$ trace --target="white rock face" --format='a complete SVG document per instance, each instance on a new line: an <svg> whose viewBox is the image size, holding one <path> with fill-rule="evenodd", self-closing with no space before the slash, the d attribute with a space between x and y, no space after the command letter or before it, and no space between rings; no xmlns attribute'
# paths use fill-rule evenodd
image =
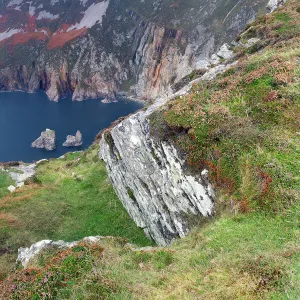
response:
<svg viewBox="0 0 300 300"><path fill-rule="evenodd" d="M270 11L271 12L272 12L278 8L279 7L283 5L286 1L287 0L270 0L267 5L267 7Z"/></svg>
<svg viewBox="0 0 300 300"><path fill-rule="evenodd" d="M149 121L145 112L139 112L116 126L111 132L111 141L104 138L100 142L101 151L100 155L106 163L110 178L116 191L124 206L137 225L145 230L146 234L155 240L158 245L165 246L177 237L184 237L189 231L187 215L211 216L213 212L213 204L214 194L211 186L205 177L195 177L184 174L185 161L181 160L176 150L172 144L165 142L155 142L149 135Z"/></svg>
<svg viewBox="0 0 300 300"><path fill-rule="evenodd" d="M20 187L24 185L25 181L35 175L35 169L38 163L40 162L32 164L26 165L20 165L13 168L11 169L13 170L9 171L10 177L15 181L15 185L16 187Z"/></svg>
<svg viewBox="0 0 300 300"><path fill-rule="evenodd" d="M34 258L43 250L51 247L66 248L70 248L75 246L81 242L92 243L98 243L103 237L98 236L94 237L87 237L80 241L70 242L59 241L45 240L40 241L32 245L31 247L27 248L19 248L18 251L18 255L17 262L20 262L24 268L26 268L29 262Z"/></svg>
<svg viewBox="0 0 300 300"><path fill-rule="evenodd" d="M203 217L214 215L214 191L207 178L207 169L196 177L187 172L185 160L181 158L173 145L166 141L156 141L149 134L149 116L171 98L157 100L147 111L140 111L122 121L109 132L104 133L100 143L100 156L106 163L108 173L115 190L127 211L139 227L143 228L146 234L155 240L158 245L165 246L171 243L173 239L184 236L189 232L188 215ZM201 79L211 80L219 73L231 67L233 65L219 65L208 72ZM186 93L191 88L191 84L175 94L177 96Z"/></svg>
<svg viewBox="0 0 300 300"><path fill-rule="evenodd" d="M219 50L217 53L217 56L222 58L224 59L228 59L232 57L233 55L233 51L230 50L230 48L228 44L224 44Z"/></svg>
<svg viewBox="0 0 300 300"><path fill-rule="evenodd" d="M8 189L12 194L16 189L16 187L12 185L8 187Z"/></svg>

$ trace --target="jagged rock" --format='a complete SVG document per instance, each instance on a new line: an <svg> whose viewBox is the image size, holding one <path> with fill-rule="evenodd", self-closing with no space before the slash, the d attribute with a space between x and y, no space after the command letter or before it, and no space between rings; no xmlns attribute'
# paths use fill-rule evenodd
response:
<svg viewBox="0 0 300 300"><path fill-rule="evenodd" d="M75 136L69 135L68 135L66 140L63 144L64 147L77 147L82 145L83 144L82 135L80 131L78 129Z"/></svg>
<svg viewBox="0 0 300 300"><path fill-rule="evenodd" d="M253 46L259 42L261 40L258 38L252 38L248 40L246 44L243 45L244 47L249 48Z"/></svg>
<svg viewBox="0 0 300 300"><path fill-rule="evenodd" d="M110 130L103 133L100 143L100 156L106 163L108 174L119 197L129 214L139 227L143 228L146 234L156 241L158 245L165 246L171 243L174 238L186 236L190 229L190 225L187 220L189 215L201 217L207 217L214 214L214 192L207 175L208 171L204 170L199 176L193 176L186 172L186 163L184 158L180 157L176 149L170 142L158 140L151 137L149 129L149 116L156 111L170 99L187 92L193 86L189 85L171 97L159 99L145 111L140 111L117 124ZM196 81L211 80L218 74L230 68L232 64L215 66Z"/></svg>
<svg viewBox="0 0 300 300"><path fill-rule="evenodd" d="M167 142L156 142L149 136L149 122L147 113L140 112L128 118L112 129L110 141L103 137L100 144L101 156L106 163L108 172L114 187L125 208L136 223L140 227L160 245L165 246L177 237L184 237L189 231L189 225L186 219L188 214L203 216L211 216L213 212L213 204L214 194L211 185L201 177L196 178L192 176L185 174L184 169L185 162L181 159L173 145Z"/></svg>
<svg viewBox="0 0 300 300"><path fill-rule="evenodd" d="M79 244L83 243L92 245L101 243L103 241L117 240L117 237L109 236L90 236L82 239L82 240L71 242L65 242L61 240L59 241L47 240L43 240L36 243L27 248L18 248L18 256L16 262L21 263L24 268L27 268L32 260L34 260L43 250L48 249L53 247L62 249L67 248L71 248ZM156 247L145 247L139 248L132 244L128 243L124 244L124 249L127 249L133 252L143 251L144 252L154 252L159 249Z"/></svg>
<svg viewBox="0 0 300 300"><path fill-rule="evenodd" d="M34 148L45 149L48 151L53 151L56 147L56 137L55 132L54 130L46 129L47 130L42 132L40 137L32 143L32 147Z"/></svg>
<svg viewBox="0 0 300 300"><path fill-rule="evenodd" d="M228 44L224 44L217 53L217 56L220 57L224 59L228 59L232 57L234 52L229 49L229 45Z"/></svg>

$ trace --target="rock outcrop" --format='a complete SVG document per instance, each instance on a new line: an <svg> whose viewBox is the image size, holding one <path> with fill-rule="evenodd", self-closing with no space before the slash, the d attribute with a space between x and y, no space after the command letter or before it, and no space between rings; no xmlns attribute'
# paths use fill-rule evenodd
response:
<svg viewBox="0 0 300 300"><path fill-rule="evenodd" d="M105 131L100 142L100 158L105 161L110 179L118 195L129 214L139 227L143 228L146 234L156 241L158 245L164 246L170 244L174 238L186 236L190 229L189 219L194 215L198 218L212 216L214 212L214 191L208 180L208 171L204 170L197 177L188 173L186 166L185 158L181 157L171 142L154 139L150 134L150 124L149 117L171 98L161 98L145 111L141 111L125 119L111 129ZM196 81L213 79L219 73L231 67L231 65L220 65L213 68ZM186 93L192 85L191 84L176 93L176 96Z"/></svg>
<svg viewBox="0 0 300 300"><path fill-rule="evenodd" d="M272 12L278 8L279 7L283 5L286 1L287 0L270 0L267 5L267 7L270 11L271 12Z"/></svg>
<svg viewBox="0 0 300 300"><path fill-rule="evenodd" d="M33 179L36 173L36 167L48 161L47 159L43 159L31 164L26 164L18 162L15 162L10 165L11 163L5 165L4 167L0 166L0 171L5 171L9 173L9 175L14 182L15 180L15 185L12 185L8 187L8 189L11 193L15 191L16 189L21 187L24 186L27 180Z"/></svg>
<svg viewBox="0 0 300 300"><path fill-rule="evenodd" d="M76 136L68 135L66 139L66 140L63 144L64 147L78 147L82 145L83 143L82 135L80 131L78 129L75 135Z"/></svg>
<svg viewBox="0 0 300 300"><path fill-rule="evenodd" d="M35 175L36 171L36 166L41 162L36 162L38 163L28 164L30 165L21 164L9 170L8 171L10 176L15 182L15 187L22 187L25 183L26 180L33 177Z"/></svg>
<svg viewBox="0 0 300 300"><path fill-rule="evenodd" d="M48 248L54 247L61 248L70 248L75 246L82 242L87 243L97 243L102 239L106 237L95 236L97 237L87 237L80 241L70 242L59 241L45 240L40 241L32 245L28 248L20 248L18 249L18 253L17 262L20 262L25 269L32 259L33 259L42 251Z"/></svg>
<svg viewBox="0 0 300 300"><path fill-rule="evenodd" d="M86 244L99 244L104 242L117 241L118 239L117 237L107 236L90 236L82 239L82 240L71 242L47 240L42 240L33 244L27 248L18 248L18 256L16 262L21 263L24 268L30 267L30 263L34 261L42 251L53 248L55 249L59 248L62 249L66 249L71 248L83 243ZM151 246L139 248L132 244L127 243L124 245L124 249L126 249L135 252L141 251L146 252L155 252L160 248L154 247L149 247Z"/></svg>
<svg viewBox="0 0 300 300"><path fill-rule="evenodd" d="M56 135L54 130L46 129L45 131L41 132L41 136L33 142L31 146L34 148L42 149L46 149L48 151L53 151L56 147Z"/></svg>
<svg viewBox="0 0 300 300"><path fill-rule="evenodd" d="M171 0L158 1L152 0L143 1L137 0L122 1L116 0L105 1L96 0L82 1L76 0L52 1L40 0L30 1L20 0L16 1L4 0L0 3L0 44L3 51L0 62L0 90L18 90L34 92L40 89L45 91L51 100L56 101L68 94L72 94L73 100L80 100L104 97L112 98L119 92L123 91L140 99L153 99L164 94L172 93L170 86L195 70L212 64L206 59L225 42L229 43L267 4L269 0L247 1L249 0L231 1L216 0L212 2L188 0L175 2Z"/></svg>

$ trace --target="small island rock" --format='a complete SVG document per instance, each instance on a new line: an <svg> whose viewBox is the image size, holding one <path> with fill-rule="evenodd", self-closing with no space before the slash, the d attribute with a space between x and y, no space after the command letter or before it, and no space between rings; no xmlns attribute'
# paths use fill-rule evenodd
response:
<svg viewBox="0 0 300 300"><path fill-rule="evenodd" d="M82 145L83 144L82 135L80 131L78 129L75 136L69 135L68 135L66 140L63 144L64 147L77 147Z"/></svg>
<svg viewBox="0 0 300 300"><path fill-rule="evenodd" d="M33 142L31 146L34 148L42 149L46 149L48 151L53 151L56 147L56 135L54 130L46 129L46 130L42 132L40 137Z"/></svg>

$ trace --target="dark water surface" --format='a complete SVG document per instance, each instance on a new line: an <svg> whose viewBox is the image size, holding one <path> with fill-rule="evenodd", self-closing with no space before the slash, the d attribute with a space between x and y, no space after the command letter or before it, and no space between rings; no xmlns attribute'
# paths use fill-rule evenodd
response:
<svg viewBox="0 0 300 300"><path fill-rule="evenodd" d="M10 93L0 93L0 162L17 161L31 162L46 158L51 158L58 157L69 151L75 151L82 150L91 145L95 137L99 131L107 127L121 116L125 116L141 108L142 104L136 102L125 100L121 100L117 103L105 104L101 103L101 99L78 102L73 102L70 97L61 100L57 104L48 100L46 95L42 92L30 94L19 92L12 92ZM44 150L31 148L31 143L47 128L48 128L56 131L57 147L53 152L48 152ZM75 135L77 129L81 131L84 143L82 147L72 148L65 148L62 145L65 140L67 135Z"/></svg>

